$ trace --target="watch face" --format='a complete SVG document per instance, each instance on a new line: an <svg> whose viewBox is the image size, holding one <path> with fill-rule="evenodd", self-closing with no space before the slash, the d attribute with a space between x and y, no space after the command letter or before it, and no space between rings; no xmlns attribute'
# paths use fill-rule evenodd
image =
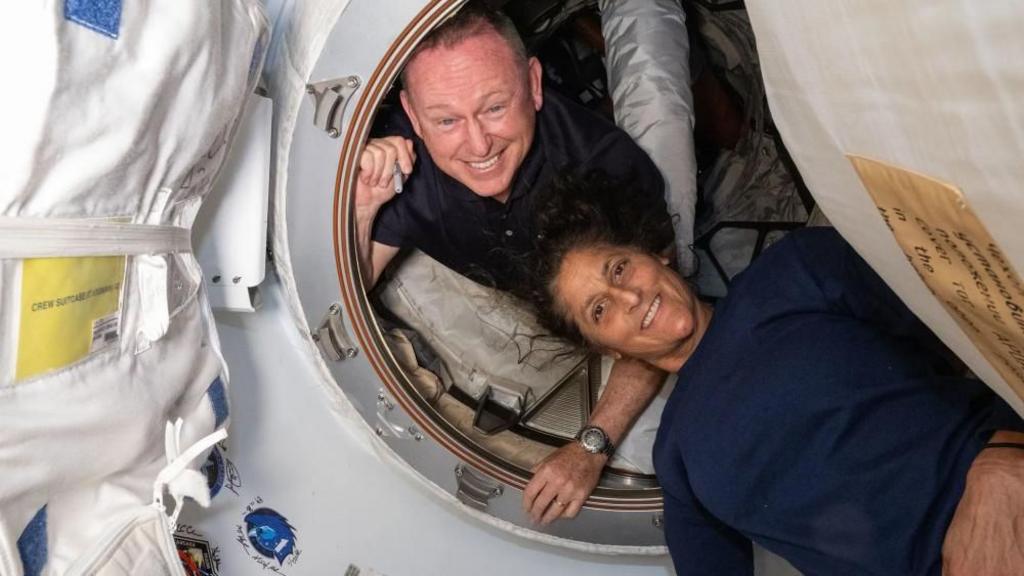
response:
<svg viewBox="0 0 1024 576"><path fill-rule="evenodd" d="M603 450L606 444L606 439L604 434L600 429L592 428L584 430L580 438L580 442L587 451L595 453Z"/></svg>

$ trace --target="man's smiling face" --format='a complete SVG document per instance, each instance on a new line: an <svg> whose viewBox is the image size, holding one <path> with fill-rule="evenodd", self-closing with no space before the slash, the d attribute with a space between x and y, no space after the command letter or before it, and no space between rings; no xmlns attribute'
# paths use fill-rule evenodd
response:
<svg viewBox="0 0 1024 576"><path fill-rule="evenodd" d="M440 169L466 186L476 194L503 202L508 198L515 175L528 153L534 137L536 113L542 106L541 66L534 57L524 63L494 29L484 28L478 33L468 37L451 46L439 45L416 54L406 67L406 85L401 95L401 100L417 134L422 138L432 159Z"/></svg>

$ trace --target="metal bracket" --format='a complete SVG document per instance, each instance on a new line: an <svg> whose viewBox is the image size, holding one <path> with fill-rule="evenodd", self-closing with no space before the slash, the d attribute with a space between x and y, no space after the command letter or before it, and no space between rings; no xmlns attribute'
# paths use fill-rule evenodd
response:
<svg viewBox="0 0 1024 576"><path fill-rule="evenodd" d="M418 442L422 441L424 437L423 433L414 425L404 426L394 423L390 415L395 408L395 403L387 394L384 389L380 389L377 396L377 416L378 424L375 429L376 435L380 437L393 437L403 439L412 439Z"/></svg>
<svg viewBox="0 0 1024 576"><path fill-rule="evenodd" d="M361 84L360 78L355 75L308 84L305 91L313 97L314 105L314 125L323 130L332 138L338 138L340 134L344 109L351 97Z"/></svg>
<svg viewBox="0 0 1024 576"><path fill-rule="evenodd" d="M485 476L469 467L459 463L454 470L457 483L456 497L464 504L481 511L487 508L490 500L501 496L504 490L503 486L492 478Z"/></svg>
<svg viewBox="0 0 1024 576"><path fill-rule="evenodd" d="M474 429L486 435L492 435L507 430L519 422L522 416L524 401L522 397L516 397L516 408L509 408L495 401L492 386L487 386L479 400L474 416L473 425Z"/></svg>
<svg viewBox="0 0 1024 576"><path fill-rule="evenodd" d="M354 357L358 354L358 349L353 344L345 329L341 316L340 304L334 303L330 307L326 315L317 329L310 335L324 358L330 361L339 361Z"/></svg>

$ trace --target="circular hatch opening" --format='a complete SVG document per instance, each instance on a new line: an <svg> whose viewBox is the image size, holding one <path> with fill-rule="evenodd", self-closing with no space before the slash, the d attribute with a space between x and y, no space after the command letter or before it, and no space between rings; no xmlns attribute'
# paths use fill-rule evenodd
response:
<svg viewBox="0 0 1024 576"><path fill-rule="evenodd" d="M344 302L360 345L385 388L379 400L386 412L400 407L415 423L415 432L428 436L467 464L506 485L522 490L530 479L530 469L559 446L573 440L596 401L608 364L546 336L534 323L526 305L461 277L416 251L403 253L368 293L358 272L351 207L359 154L381 111L396 105L396 78L416 43L461 6L460 0L430 2L399 36L368 80L347 126L339 164L334 206L335 254ZM661 493L651 470L621 460L610 465L586 505L590 509L658 512L661 508ZM569 22L573 12L587 9L589 3L552 3L557 12L545 15L547 22ZM386 424L375 423L378 434L387 435ZM545 37L559 36L554 28Z"/></svg>

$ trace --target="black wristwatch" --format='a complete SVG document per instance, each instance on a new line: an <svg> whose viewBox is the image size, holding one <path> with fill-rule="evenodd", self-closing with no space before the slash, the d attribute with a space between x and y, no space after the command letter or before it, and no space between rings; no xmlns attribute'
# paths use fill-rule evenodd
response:
<svg viewBox="0 0 1024 576"><path fill-rule="evenodd" d="M615 449L613 444L604 430L597 426L587 425L582 428L577 435L576 439L586 452L596 454L604 454L610 457Z"/></svg>

